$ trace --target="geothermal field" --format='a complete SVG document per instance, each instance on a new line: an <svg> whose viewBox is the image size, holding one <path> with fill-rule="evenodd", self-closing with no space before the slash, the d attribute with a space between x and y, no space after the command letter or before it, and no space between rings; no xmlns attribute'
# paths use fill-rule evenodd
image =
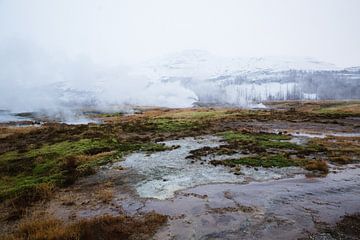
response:
<svg viewBox="0 0 360 240"><path fill-rule="evenodd" d="M0 240L360 240L360 0L50 0L0 0Z"/></svg>
<svg viewBox="0 0 360 240"><path fill-rule="evenodd" d="M85 116L91 123L73 125L42 120L18 119L2 124L0 129L1 217L0 231L4 233L4 239L209 239L357 239L359 235L360 207L360 101L282 101L265 103L266 109L214 108L187 108L179 109L157 108L138 108L132 114L114 113L92 113Z"/></svg>

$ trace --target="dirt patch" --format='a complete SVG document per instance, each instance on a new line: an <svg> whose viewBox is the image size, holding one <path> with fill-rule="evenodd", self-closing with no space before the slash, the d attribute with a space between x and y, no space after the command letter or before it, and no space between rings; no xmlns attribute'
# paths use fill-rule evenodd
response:
<svg viewBox="0 0 360 240"><path fill-rule="evenodd" d="M338 221L335 225L330 227L328 224L320 223L318 224L318 228L320 228L319 232L314 234L310 234L308 238L303 238L303 240L308 239L306 240L315 239L338 239L351 240L355 240L359 239L360 233L360 213L355 213L355 214L343 216L340 221Z"/></svg>

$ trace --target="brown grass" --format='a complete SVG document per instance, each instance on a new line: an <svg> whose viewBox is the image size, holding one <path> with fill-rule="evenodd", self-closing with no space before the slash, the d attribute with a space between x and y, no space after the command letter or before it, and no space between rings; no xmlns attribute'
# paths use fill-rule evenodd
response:
<svg viewBox="0 0 360 240"><path fill-rule="evenodd" d="M3 218L6 220L16 220L22 218L26 213L28 208L33 202L41 200L46 201L50 199L54 195L55 186L51 183L41 183L35 187L23 192L15 197L4 202L1 206L5 209Z"/></svg>
<svg viewBox="0 0 360 240"><path fill-rule="evenodd" d="M311 160L313 161L309 161L305 166L305 169L311 171L318 171L322 173L327 174L329 171L328 166L326 162L327 161L321 160Z"/></svg>
<svg viewBox="0 0 360 240"><path fill-rule="evenodd" d="M37 129L38 128L34 126L22 127L4 126L2 127L0 127L0 139L3 138L7 137L14 134L25 134L30 132L35 129Z"/></svg>
<svg viewBox="0 0 360 240"><path fill-rule="evenodd" d="M114 194L112 189L100 189L97 193L98 198L104 203L110 203L113 198Z"/></svg>
<svg viewBox="0 0 360 240"><path fill-rule="evenodd" d="M22 239L35 240L51 239L52 240L73 240L77 239L96 240L100 239L104 240L117 239L148 239L155 234L156 230L163 225L167 221L167 217L153 212L140 217L131 217L123 215L117 216L113 216L107 215L90 219L84 219L72 224L67 224L60 220L49 216L45 216L23 220L15 233L1 237L0 239L7 240L18 240Z"/></svg>

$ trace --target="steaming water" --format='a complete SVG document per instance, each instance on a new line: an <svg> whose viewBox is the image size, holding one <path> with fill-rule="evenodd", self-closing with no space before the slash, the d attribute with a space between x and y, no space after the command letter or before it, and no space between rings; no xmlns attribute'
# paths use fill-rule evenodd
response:
<svg viewBox="0 0 360 240"><path fill-rule="evenodd" d="M97 119L89 118L83 115L72 113L65 114L61 113L49 113L45 112L41 113L34 113L34 119L28 117L24 117L18 116L14 113L4 110L0 110L0 123L18 122L27 121L34 121L35 118L38 121L45 122L49 121L51 122L56 121L54 122L65 123L71 125L85 124L92 123L100 123L101 121ZM34 124L29 124L32 125Z"/></svg>
<svg viewBox="0 0 360 240"><path fill-rule="evenodd" d="M341 137L360 137L360 133L344 133L346 132L341 133L341 132L334 133L328 132L330 133L311 133L300 132L296 133L291 133L291 135L296 137L311 138L324 138L328 136Z"/></svg>
<svg viewBox="0 0 360 240"><path fill-rule="evenodd" d="M182 218L169 220L168 225L157 233L154 239L179 239L183 240L188 239L264 239L269 240L308 239L309 232L315 231L318 223L327 223L334 224L343 215L359 212L360 206L359 198L360 194L360 166L352 165L344 167L335 173L330 173L324 178L308 178L286 179L259 183L241 184L214 184L199 186L183 191L173 199L162 201L150 199L142 210L155 211L172 216L185 216ZM245 212L240 210L233 212L238 206L245 206L252 207L253 211ZM313 239L334 239L325 237ZM205 199L197 197L206 195ZM212 211L219 208L220 212Z"/></svg>
<svg viewBox="0 0 360 240"><path fill-rule="evenodd" d="M270 168L272 169L243 167L241 169L241 175L236 175L230 172L228 167L220 166L214 166L206 162L202 164L199 160L191 164L191 160L186 159L190 151L201 148L205 146L214 147L219 146L221 138L213 136L206 136L198 138L189 137L184 139L162 142L168 146L179 145L180 147L174 150L154 153L149 155L144 153L135 153L130 155L122 162L115 163L113 167L120 166L134 170L139 174L144 175L144 178L133 184L140 197L149 198L166 199L174 196L174 192L199 185L214 183L245 183L249 181L264 181L272 179L278 179L293 176L299 173L305 173L302 169L294 167L288 168ZM221 155L218 159L225 159Z"/></svg>
<svg viewBox="0 0 360 240"><path fill-rule="evenodd" d="M94 119L83 117L76 117L72 118L66 119L62 121L59 122L64 123L70 125L77 125L93 123L101 123L101 121L96 119Z"/></svg>
<svg viewBox="0 0 360 240"><path fill-rule="evenodd" d="M8 111L4 111L0 110L0 123L16 122L23 121L31 121L31 119L23 117L17 116L14 114Z"/></svg>

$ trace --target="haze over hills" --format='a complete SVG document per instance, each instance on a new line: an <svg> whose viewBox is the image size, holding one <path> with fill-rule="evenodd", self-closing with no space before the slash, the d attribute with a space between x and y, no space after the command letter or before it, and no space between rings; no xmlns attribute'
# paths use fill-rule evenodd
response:
<svg viewBox="0 0 360 240"><path fill-rule="evenodd" d="M229 58L216 56L201 50L187 50L182 52L174 54L144 64L139 68L135 68L139 73L155 81L178 83L194 92L200 104L232 105L241 106L251 106L255 103L268 100L307 99L345 99L360 98L360 69L356 67L345 69L341 69L333 64L319 61L311 58L291 57Z"/></svg>
<svg viewBox="0 0 360 240"><path fill-rule="evenodd" d="M124 70L113 69L109 72L102 72L96 73L102 81L95 80L88 84L88 89L96 89L96 91L90 91L82 92L81 99L77 97L80 89L75 89L62 84L62 94L66 95L65 99L75 98L85 100L87 105L98 104L105 106L113 103L118 104L163 106L168 107L188 107L194 105L208 105L249 107L260 106L261 101L274 100L319 99L355 99L360 97L360 67L354 67L342 69L330 63L322 62L312 58L290 57L280 57L242 58L217 56L202 50L186 50L132 66ZM123 79L129 79L134 84L126 85L122 84Z"/></svg>
<svg viewBox="0 0 360 240"><path fill-rule="evenodd" d="M143 65L145 75L160 79L160 78L175 77L196 77L205 79L212 78L222 75L231 75L255 72L260 71L275 71L298 70L314 71L323 70L338 70L340 69L333 64L324 62L321 62L311 58L291 57L251 57L247 58L243 57L220 57L203 50L198 50L186 50L165 56L158 59L154 59Z"/></svg>
<svg viewBox="0 0 360 240"><path fill-rule="evenodd" d="M94 107L108 110L117 109L119 105L123 106L136 105L175 107L189 107L195 105L205 105L255 107L265 100L308 99L357 99L360 95L360 67L341 69L333 64L319 61L311 58L291 57L254 57L246 58L217 56L202 50L187 50L169 55L129 67L121 67L105 68L95 65L87 59L80 59L72 61L61 59L51 59L44 54L40 55L37 50L31 55L31 51L24 51L20 53L16 50L17 55L27 53L21 62L17 62L18 58L2 59L7 68L0 70L1 85L4 92L1 97L2 103L0 109L6 109L17 112L26 111L45 111L49 113L60 111L67 114L75 109L87 107Z"/></svg>

